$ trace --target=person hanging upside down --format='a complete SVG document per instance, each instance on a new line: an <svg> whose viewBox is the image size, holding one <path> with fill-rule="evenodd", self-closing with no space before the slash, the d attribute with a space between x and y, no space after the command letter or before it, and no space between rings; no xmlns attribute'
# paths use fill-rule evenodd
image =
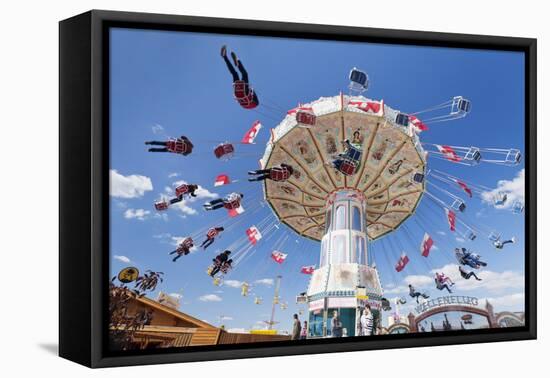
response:
<svg viewBox="0 0 550 378"><path fill-rule="evenodd" d="M169 152L179 154L186 156L192 152L194 146L191 142L187 137L182 135L180 138L175 139L171 139L167 141L149 141L145 142L146 145L161 146L160 148L149 148L148 151L151 152Z"/></svg>
<svg viewBox="0 0 550 378"><path fill-rule="evenodd" d="M473 276L477 281L481 281L482 279L477 276L474 271L467 272L462 266L459 266L459 271L461 275L464 279L469 279Z"/></svg>
<svg viewBox="0 0 550 378"><path fill-rule="evenodd" d="M418 291L416 291L414 287L410 284L408 285L409 289L409 295L413 298L415 298L417 303L419 303L419 297L421 297L425 299L430 298L428 297L430 296L425 293L421 293Z"/></svg>
<svg viewBox="0 0 550 378"><path fill-rule="evenodd" d="M180 243L176 250L175 250L169 253L171 254L169 255L176 254L172 261L174 262L178 259L183 255L187 255L190 253L190 249L194 246L194 243L191 237L187 237Z"/></svg>
<svg viewBox="0 0 550 378"><path fill-rule="evenodd" d="M256 108L259 104L259 100L256 93L252 87L250 87L249 82L248 74L241 61L234 52L231 52L231 57L235 66L237 67L241 74L241 78L227 57L227 49L225 45L221 49L221 55L225 62L229 71L232 75L234 91L234 95L236 99L243 108L248 109Z"/></svg>
<svg viewBox="0 0 550 378"><path fill-rule="evenodd" d="M450 278L445 276L443 273L437 273L436 271L435 276L436 289L441 290L445 289L450 293L452 293L451 288L450 290L449 283L452 287L454 284Z"/></svg>
<svg viewBox="0 0 550 378"><path fill-rule="evenodd" d="M221 270L225 263L229 260L229 256L231 253L231 251L227 250L218 255L212 260L214 264L213 267L210 272L210 276L213 277Z"/></svg>
<svg viewBox="0 0 550 378"><path fill-rule="evenodd" d="M493 242L494 247L498 249L503 249L505 244L511 244L515 243L515 237L513 237L509 240L502 241L498 240L497 240Z"/></svg>
<svg viewBox="0 0 550 378"><path fill-rule="evenodd" d="M199 246L205 249L209 246L214 242L216 236L220 234L223 230L224 232L224 227L213 227L215 228L210 228L207 232L206 239L202 242L203 243Z"/></svg>
<svg viewBox="0 0 550 378"><path fill-rule="evenodd" d="M481 256L477 254L471 252L462 247L463 248L455 248L455 254L457 259L460 264L470 266L471 268L478 269L483 266L483 267L487 266L487 263L480 260Z"/></svg>
<svg viewBox="0 0 550 378"><path fill-rule="evenodd" d="M252 177L247 180L249 181L262 181L268 179L278 182L286 181L291 176L294 171L293 167L287 164L283 163L278 166L265 169L250 171L247 173L250 175L256 175L256 177Z"/></svg>
<svg viewBox="0 0 550 378"><path fill-rule="evenodd" d="M228 209L233 209L240 206L240 202L244 195L245 194L239 193L234 192L223 198L216 199L212 201L205 203L203 206L206 211L219 209L224 207Z"/></svg>

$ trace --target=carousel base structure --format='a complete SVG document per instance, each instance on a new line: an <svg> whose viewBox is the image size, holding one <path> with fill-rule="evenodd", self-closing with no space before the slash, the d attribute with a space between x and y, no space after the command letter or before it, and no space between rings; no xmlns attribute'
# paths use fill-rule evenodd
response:
<svg viewBox="0 0 550 378"><path fill-rule="evenodd" d="M376 268L356 263L345 263L347 264L328 265L316 270L313 274L307 291L309 338L324 337L334 337L331 327L331 321L335 311L337 311L343 326L342 336L358 336L357 324L363 310L368 303L376 320L380 318L382 290Z"/></svg>

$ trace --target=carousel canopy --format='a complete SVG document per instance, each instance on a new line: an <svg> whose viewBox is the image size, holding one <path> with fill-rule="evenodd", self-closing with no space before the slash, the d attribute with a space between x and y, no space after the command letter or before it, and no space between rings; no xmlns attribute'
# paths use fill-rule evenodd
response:
<svg viewBox="0 0 550 378"><path fill-rule="evenodd" d="M390 108L381 101L374 101L361 96L335 96L300 105L312 109L316 117L315 125L305 125L297 121L295 112L290 112L277 127L271 130L271 137L260 163L263 168L277 166L283 163L293 165L294 171L290 179L284 182L265 181L264 188L265 197L279 219L300 235L319 241L324 233L325 207L331 194L343 189L353 189L364 193L367 203L368 236L372 241L395 230L413 213L423 194L425 183L414 178L416 173L425 174L425 154L411 125L403 126L395 122L399 112ZM358 160L349 162L355 166L351 174L344 174L331 165L333 158L344 151L343 140L347 140L361 152Z"/></svg>

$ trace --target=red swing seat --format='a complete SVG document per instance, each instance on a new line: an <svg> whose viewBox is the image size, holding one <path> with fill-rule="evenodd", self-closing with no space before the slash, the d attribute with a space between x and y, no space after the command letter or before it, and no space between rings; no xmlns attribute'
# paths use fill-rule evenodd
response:
<svg viewBox="0 0 550 378"><path fill-rule="evenodd" d="M167 210L169 205L168 204L166 201L159 201L154 204L156 210L159 211Z"/></svg>
<svg viewBox="0 0 550 378"><path fill-rule="evenodd" d="M228 202L224 202L224 208L230 210L239 208L241 206L240 201L240 199L235 199Z"/></svg>
<svg viewBox="0 0 550 378"><path fill-rule="evenodd" d="M272 168L270 171L269 176L270 174L270 179L274 181L286 181L290 176L290 172L288 169L284 168Z"/></svg>
<svg viewBox="0 0 550 378"><path fill-rule="evenodd" d="M352 160L344 159L339 169L340 172L347 176L351 176L357 173L358 166L359 166L357 162Z"/></svg>
<svg viewBox="0 0 550 378"><path fill-rule="evenodd" d="M316 116L312 112L304 111L297 111L296 116L296 121L303 124L312 126L316 124Z"/></svg>
<svg viewBox="0 0 550 378"><path fill-rule="evenodd" d="M172 138L166 143L166 147L170 153L171 152L181 154L186 154L190 152L191 152L191 146L189 142L185 140L181 139L176 139Z"/></svg>
<svg viewBox="0 0 550 378"><path fill-rule="evenodd" d="M215 156L219 159L228 159L233 156L234 151L234 147L232 144L228 143L222 143L215 148L214 151Z"/></svg>
<svg viewBox="0 0 550 378"><path fill-rule="evenodd" d="M255 108L258 104L254 102L254 90L249 85L249 84L241 80L233 82L234 97L239 103L243 108L250 109Z"/></svg>
<svg viewBox="0 0 550 378"><path fill-rule="evenodd" d="M212 239L216 237L219 233L219 231L215 229L209 229L207 233L207 237L208 239Z"/></svg>
<svg viewBox="0 0 550 378"><path fill-rule="evenodd" d="M189 186L186 184L182 184L175 189L175 193L178 197L185 194L189 193Z"/></svg>

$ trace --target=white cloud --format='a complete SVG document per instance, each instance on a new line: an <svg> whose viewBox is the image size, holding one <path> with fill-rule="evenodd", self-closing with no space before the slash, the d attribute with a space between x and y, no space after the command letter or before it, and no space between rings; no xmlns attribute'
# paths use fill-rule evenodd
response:
<svg viewBox="0 0 550 378"><path fill-rule="evenodd" d="M116 260L120 261L124 263L129 263L132 261L129 258L123 255L115 255L112 257Z"/></svg>
<svg viewBox="0 0 550 378"><path fill-rule="evenodd" d="M446 236L446 233L443 231L437 231L436 233L442 236Z"/></svg>
<svg viewBox="0 0 550 378"><path fill-rule="evenodd" d="M455 237L455 240L460 243L464 243L465 241L465 239L461 237Z"/></svg>
<svg viewBox="0 0 550 378"><path fill-rule="evenodd" d="M200 297L199 298L200 301L207 302L218 302L222 301L222 298L219 296L215 294L208 294Z"/></svg>
<svg viewBox="0 0 550 378"><path fill-rule="evenodd" d="M152 216L157 219L162 219L164 221L168 221L169 218L167 213L164 212L162 213L157 212Z"/></svg>
<svg viewBox="0 0 550 378"><path fill-rule="evenodd" d="M415 288L424 287L431 285L434 283L433 277L428 276L424 275L409 275L404 278L404 280L407 285L411 285L415 287Z"/></svg>
<svg viewBox="0 0 550 378"><path fill-rule="evenodd" d="M391 287L383 290L385 295L391 294L395 294L404 293L408 292L408 287L404 285L400 285L398 286Z"/></svg>
<svg viewBox="0 0 550 378"><path fill-rule="evenodd" d="M168 294L169 296L177 299L180 300L183 298L183 295L179 293L172 293Z"/></svg>
<svg viewBox="0 0 550 378"><path fill-rule="evenodd" d="M219 320L222 321L229 321L233 320L233 318L229 316L223 316L219 317Z"/></svg>
<svg viewBox="0 0 550 378"><path fill-rule="evenodd" d="M179 176L181 174L174 172L168 174L168 178L174 178Z"/></svg>
<svg viewBox="0 0 550 378"><path fill-rule="evenodd" d="M123 209L127 208L128 207L128 203L123 201L118 200L114 200L114 202L118 208Z"/></svg>
<svg viewBox="0 0 550 378"><path fill-rule="evenodd" d="M511 180L499 180L496 188L490 191L482 192L481 196L484 202L491 204L498 209L506 209L511 208L516 201L525 202L525 169L520 170L515 178ZM502 205L494 205L494 200L495 196L500 193L504 193L508 196L506 202Z"/></svg>
<svg viewBox="0 0 550 378"><path fill-rule="evenodd" d="M226 280L222 282L224 286L228 286L234 288L239 288L241 287L243 283L242 281L234 280Z"/></svg>
<svg viewBox="0 0 550 378"><path fill-rule="evenodd" d="M172 207L179 210L180 211L185 215L194 215L198 213L194 208L190 207L187 203L188 201L185 199L180 202L171 205L171 207Z"/></svg>
<svg viewBox="0 0 550 378"><path fill-rule="evenodd" d="M150 211L142 209L130 209L132 208L128 209L124 212L124 218L129 219L136 219L142 221L146 219L150 215Z"/></svg>
<svg viewBox="0 0 550 378"><path fill-rule="evenodd" d="M261 285L272 286L274 283L274 279L270 278L263 278L265 279L260 279L255 281L254 283L257 284Z"/></svg>
<svg viewBox="0 0 550 378"><path fill-rule="evenodd" d="M165 130L164 127L159 124L156 124L152 126L152 132L155 134L164 134Z"/></svg>
<svg viewBox="0 0 550 378"><path fill-rule="evenodd" d="M125 198L135 198L142 197L146 191L150 191L154 189L150 178L142 175L133 175L125 176L112 169L110 172L110 194L112 197Z"/></svg>
<svg viewBox="0 0 550 378"><path fill-rule="evenodd" d="M525 297L524 293L513 293L515 294L506 295L498 297L486 298L495 308L496 311L500 311L504 308L516 308L516 311L518 305L525 306ZM524 309L522 307L520 310Z"/></svg>

